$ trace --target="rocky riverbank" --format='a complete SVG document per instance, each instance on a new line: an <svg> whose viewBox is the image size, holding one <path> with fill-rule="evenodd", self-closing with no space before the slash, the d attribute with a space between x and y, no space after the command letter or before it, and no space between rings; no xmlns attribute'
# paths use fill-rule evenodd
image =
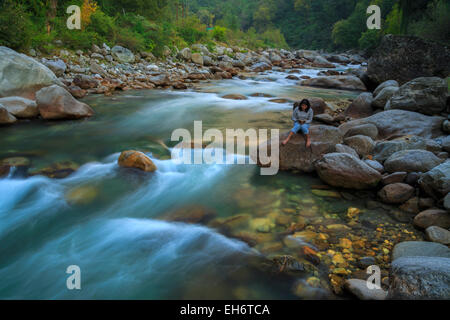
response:
<svg viewBox="0 0 450 320"><path fill-rule="evenodd" d="M306 148L304 138L296 135L286 147L280 147L280 166L282 170L316 174L326 185L311 185L311 198L302 198L296 195L298 189L282 185L271 193L262 193L244 185L233 196L233 201L250 211L252 207L263 208L254 216L244 212L228 218L219 218L213 210L195 207L167 213L165 220L204 224L221 231L224 235L242 240L269 258L269 270L278 274L311 274L294 288L299 297L328 298L325 288L341 296L347 291L362 299L428 299L446 299L450 298L449 252L450 168L448 84L445 80L449 60L433 58L434 55L449 56L445 48L434 46L426 54L433 61L441 61L441 67L430 67L430 61L419 62L424 49L421 45L415 49L408 46L408 55L416 59L399 59L400 49L412 40L402 37L386 37L382 46L369 61L367 70L364 59L357 55L345 54L328 54L311 51L263 50L256 52L240 48L216 47L212 52L200 44L174 52L167 50L165 61L157 61L149 52L133 53L122 47L95 46L88 52L62 50L52 58L30 51L32 58L0 47L0 120L4 125L35 118L46 120L78 119L94 115L94 109L76 99L95 94L111 95L116 91L159 88L173 90L190 88L200 81L227 79L237 76L243 78L273 69L284 71L288 78L303 86L363 91L350 105L334 110L320 98L312 99L315 116L312 128L312 148ZM127 151L119 159L119 166L151 172L158 171L156 166L143 152ZM316 204L316 197L323 199L365 199L365 208L348 207L341 218L330 203ZM367 291L365 269L374 263L382 268L382 289ZM57 178L66 177L79 168L69 162L34 173ZM5 176L14 167L27 167L27 158L4 158L0 164L0 176ZM68 193L71 203L93 189L80 188ZM320 76L311 78L302 74L302 69L321 68ZM387 215L375 224L373 216L378 208ZM236 93L222 98L240 100L248 99L245 95ZM335 70L337 66L363 65L343 72ZM388 71L393 66L402 71L401 76ZM391 56L384 50L391 47ZM328 281L322 281L325 272Z"/></svg>

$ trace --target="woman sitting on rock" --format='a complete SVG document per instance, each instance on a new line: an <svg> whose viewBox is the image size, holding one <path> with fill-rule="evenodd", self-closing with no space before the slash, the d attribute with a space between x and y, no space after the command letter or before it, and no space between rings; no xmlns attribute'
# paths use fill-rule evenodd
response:
<svg viewBox="0 0 450 320"><path fill-rule="evenodd" d="M286 140L282 142L283 147L287 144L294 134L296 134L300 132L305 135L306 139L306 146L308 149L311 145L311 143L309 131L309 127L312 121L313 117L313 111L310 103L308 99L303 99L300 103L298 102L294 103L293 114L292 119L294 122L294 126Z"/></svg>

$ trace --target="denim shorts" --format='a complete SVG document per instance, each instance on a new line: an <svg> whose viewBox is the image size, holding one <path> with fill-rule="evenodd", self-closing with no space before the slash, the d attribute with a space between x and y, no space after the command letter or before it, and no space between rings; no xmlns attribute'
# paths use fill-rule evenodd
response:
<svg viewBox="0 0 450 320"><path fill-rule="evenodd" d="M290 131L296 134L300 132L304 134L309 134L309 124L300 124L299 122L295 122L294 125L293 129Z"/></svg>

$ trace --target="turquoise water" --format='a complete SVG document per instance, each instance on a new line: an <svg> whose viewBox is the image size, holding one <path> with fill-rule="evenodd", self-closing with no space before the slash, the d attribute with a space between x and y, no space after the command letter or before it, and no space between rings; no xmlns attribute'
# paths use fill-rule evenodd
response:
<svg viewBox="0 0 450 320"><path fill-rule="evenodd" d="M363 205L363 200L325 199L310 193L313 186L322 184L316 177L285 173L270 177L259 176L259 168L253 165L180 165L170 159L171 133L176 128L192 129L194 120L202 120L204 129L213 128L272 128L289 129L291 105L268 102L271 98L252 98L242 101L225 100L220 97L228 93L250 94L260 92L291 99L313 95L331 99L353 99L355 93L300 88L292 81L284 80L285 74L275 72L270 75L275 81L257 79L219 81L200 85L194 90L182 92L152 90L123 92L112 97L92 96L85 99L97 112L93 118L80 121L52 122L34 121L0 129L0 159L11 157L25 157L31 162L28 166L14 169L10 175L0 181L0 298L7 299L283 299L333 297L324 286L312 288L314 295L294 294L297 284L312 276L326 281L327 273L322 265L294 276L268 271L266 265L271 253L295 255L299 252L284 245L282 239L285 228L278 224L266 232L251 231L251 222L257 218L286 216L293 210L311 211L307 221L318 226L324 219L343 220L348 206ZM139 149L150 156L158 168L157 173L145 173L118 167L117 160L121 150ZM167 221L167 213L193 207L214 212L213 221L196 224L186 224ZM63 179L51 179L35 173L53 164L70 161L79 170ZM223 219L236 216L250 217L249 228L225 231L217 226ZM66 289L66 267L77 264L81 269L81 290ZM262 249L268 243L276 246L269 254ZM256 237L257 244L245 240L242 230L246 236ZM285 219L297 219L297 213Z"/></svg>

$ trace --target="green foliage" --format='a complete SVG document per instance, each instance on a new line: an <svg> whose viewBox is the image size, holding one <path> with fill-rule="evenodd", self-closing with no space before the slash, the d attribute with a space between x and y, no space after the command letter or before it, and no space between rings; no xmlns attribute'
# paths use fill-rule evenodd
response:
<svg viewBox="0 0 450 320"><path fill-rule="evenodd" d="M213 39L222 42L226 42L226 36L227 30L225 27L217 26L213 29L212 34Z"/></svg>
<svg viewBox="0 0 450 320"><path fill-rule="evenodd" d="M26 48L30 45L32 37L32 28L33 26L31 22L30 15L24 6L16 3L12 0L6 0L0 7L0 45L6 46L15 49L22 49Z"/></svg>
<svg viewBox="0 0 450 320"><path fill-rule="evenodd" d="M378 30L368 30L362 34L360 39L358 41L360 49L366 50L366 51L370 53L371 52L378 46L381 40L381 37L382 33Z"/></svg>

